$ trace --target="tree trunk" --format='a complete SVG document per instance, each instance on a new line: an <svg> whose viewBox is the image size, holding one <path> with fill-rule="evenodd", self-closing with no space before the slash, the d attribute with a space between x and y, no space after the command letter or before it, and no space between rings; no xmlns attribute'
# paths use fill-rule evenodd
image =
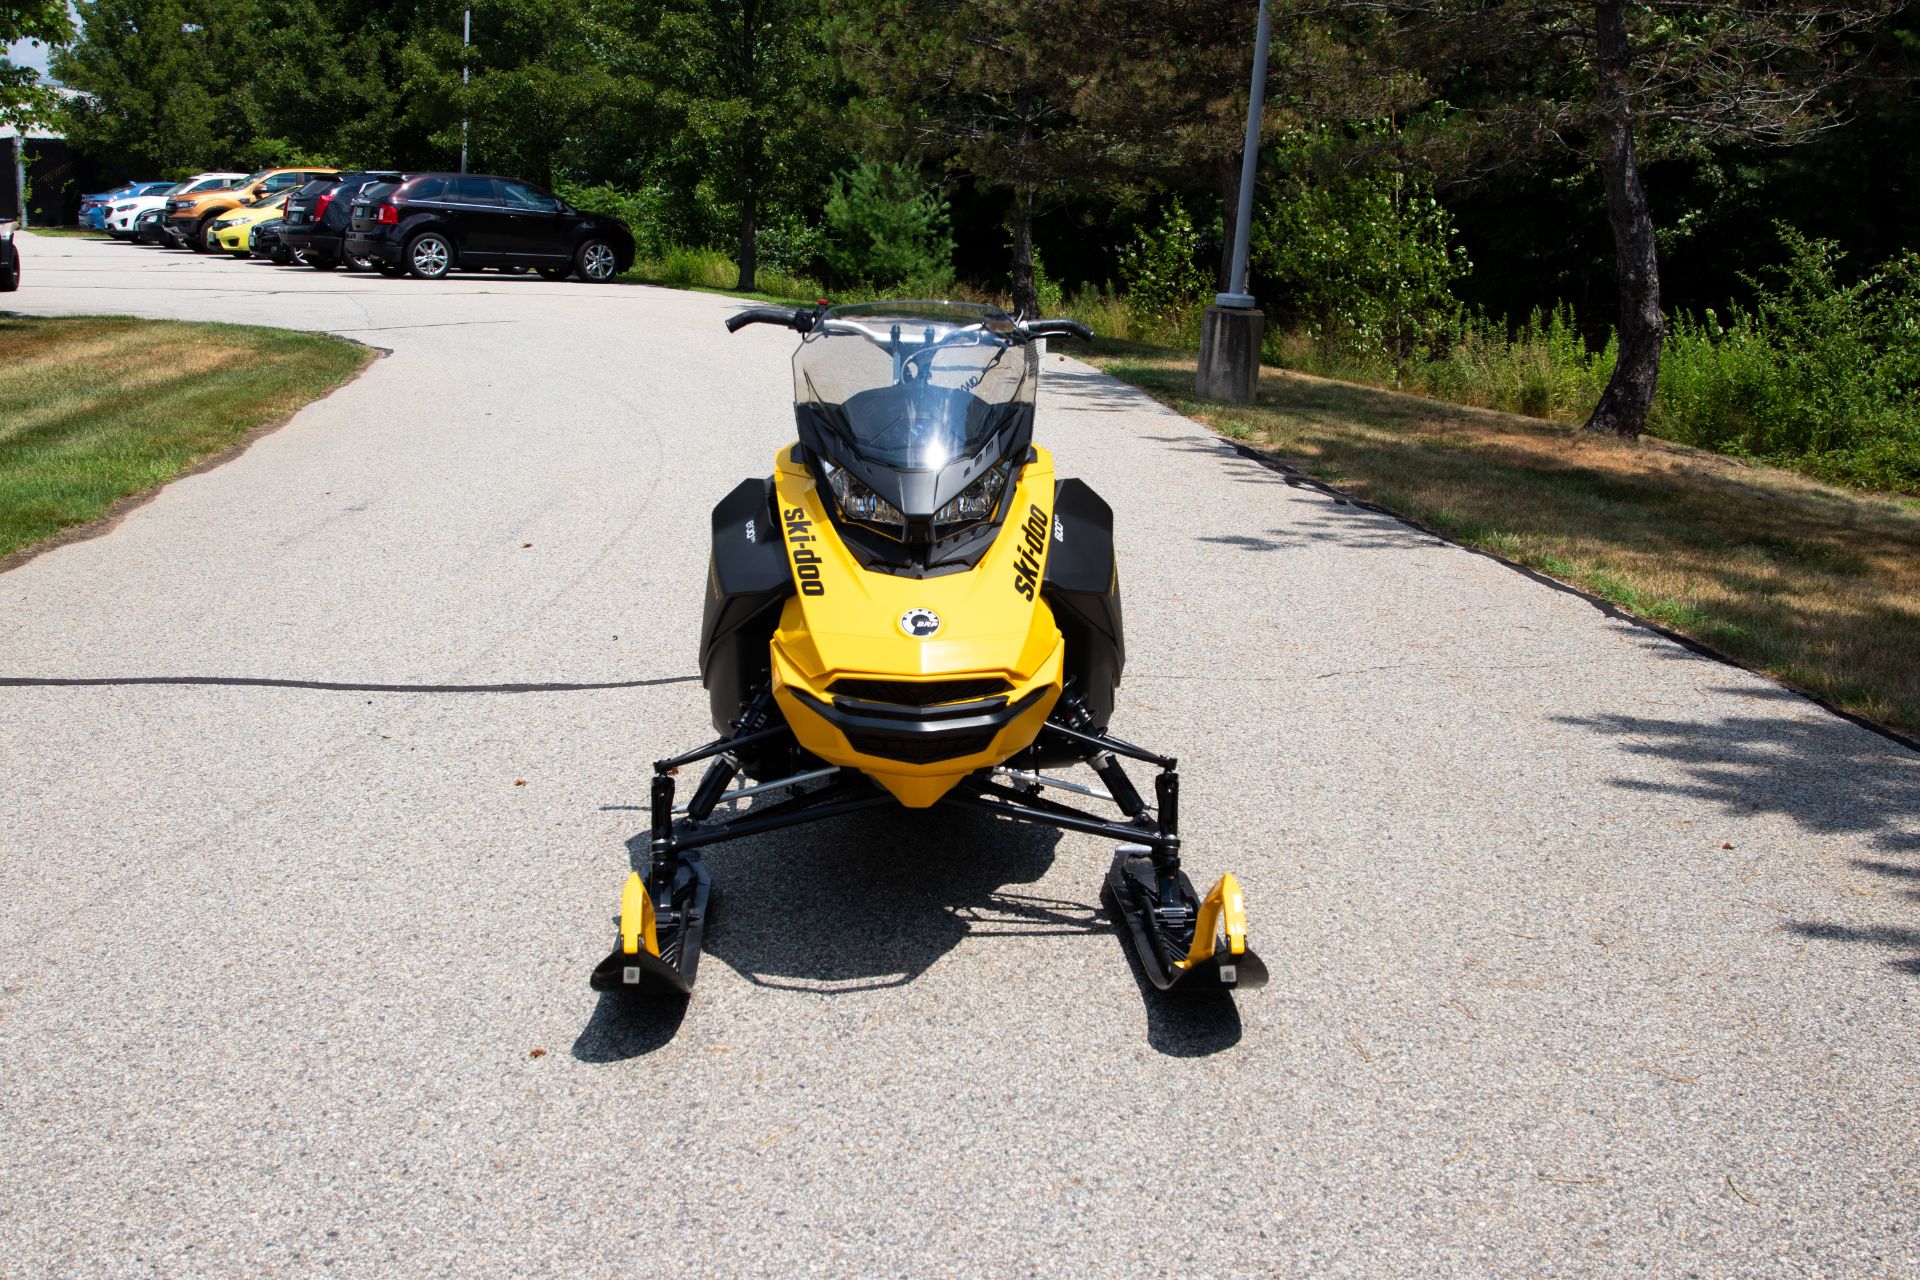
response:
<svg viewBox="0 0 1920 1280"><path fill-rule="evenodd" d="M741 160L744 191L741 206L741 222L736 290L743 292L755 292L757 285L757 218L763 155L763 138L759 119L750 111L746 121ZM755 84L756 43L759 27L754 0L745 0L741 9L740 84L747 94L752 94Z"/></svg>
<svg viewBox="0 0 1920 1280"><path fill-rule="evenodd" d="M741 209L741 229L738 258L739 273L736 289L743 292L756 291L757 257L757 216L758 194L756 187L750 184L743 199Z"/></svg>
<svg viewBox="0 0 1920 1280"><path fill-rule="evenodd" d="M1604 0L1596 5L1597 55L1603 114L1601 136L1608 216L1616 247L1616 271L1619 306L1619 354L1615 370L1585 429L1633 438L1645 428L1655 394L1664 338L1658 263L1652 217L1640 179L1635 152L1632 107L1627 80L1630 59L1625 0Z"/></svg>
<svg viewBox="0 0 1920 1280"><path fill-rule="evenodd" d="M1221 220L1222 242L1217 275L1216 291L1224 293L1239 292L1241 283L1231 279L1233 254L1236 234L1241 160L1238 156L1224 157L1219 161L1219 171L1222 206Z"/></svg>
<svg viewBox="0 0 1920 1280"><path fill-rule="evenodd" d="M1039 303L1033 265L1032 208L1031 195L1023 192L1016 195L1015 213L1011 225L1013 239L1011 268L1013 304L1018 318L1029 319L1039 318Z"/></svg>

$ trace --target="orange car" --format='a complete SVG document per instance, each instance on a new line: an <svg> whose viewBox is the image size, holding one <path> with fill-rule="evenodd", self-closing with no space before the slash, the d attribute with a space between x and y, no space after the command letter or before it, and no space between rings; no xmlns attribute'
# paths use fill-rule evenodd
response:
<svg viewBox="0 0 1920 1280"><path fill-rule="evenodd" d="M296 189L313 178L336 175L338 170L331 168L300 167L264 170L248 176L234 186L171 198L166 202L163 227L177 246L190 248L197 252L207 252L214 248L210 233L213 223L220 217L239 207L252 205L271 196Z"/></svg>

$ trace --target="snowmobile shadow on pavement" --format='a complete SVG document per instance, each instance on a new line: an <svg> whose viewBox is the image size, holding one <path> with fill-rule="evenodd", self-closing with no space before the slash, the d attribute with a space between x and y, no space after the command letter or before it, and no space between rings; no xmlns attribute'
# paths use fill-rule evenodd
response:
<svg viewBox="0 0 1920 1280"><path fill-rule="evenodd" d="M1241 1030L1237 1008L1226 990L1168 993L1155 989L1098 901L1073 901L1024 890L1051 868L1060 833L979 813L944 809L937 812L874 811L788 832L746 839L714 851L711 867L725 894L716 891L705 951L758 987L835 996L869 993L906 985L964 942L1017 946L1022 938L1070 936L1122 950L1142 995L1152 1047L1171 1056L1204 1056L1237 1043ZM573 1048L576 1059L608 1063L644 1055L672 1041L687 1011L685 998L604 992ZM627 843L634 867L645 864L648 836L641 832Z"/></svg>
<svg viewBox="0 0 1920 1280"><path fill-rule="evenodd" d="M815 828L739 842L713 851L714 879L725 887L706 950L758 987L845 995L906 985L963 942L975 938L1016 942L1020 937L1101 934L1110 931L1097 906L1021 891L1044 876L1053 863L1059 833L971 812L878 811L822 823Z"/></svg>

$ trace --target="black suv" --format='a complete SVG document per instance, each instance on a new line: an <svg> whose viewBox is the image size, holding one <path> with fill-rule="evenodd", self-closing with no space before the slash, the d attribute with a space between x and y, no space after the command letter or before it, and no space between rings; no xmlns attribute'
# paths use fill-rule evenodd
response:
<svg viewBox="0 0 1920 1280"><path fill-rule="evenodd" d="M283 210L280 235L284 249L319 270L334 270L346 256L343 242L349 221L352 199L367 187L377 184L394 185L405 181L407 175L394 171L348 171L335 176L324 176L308 182L288 198ZM356 262L357 267L373 265L365 262Z"/></svg>
<svg viewBox="0 0 1920 1280"><path fill-rule="evenodd" d="M397 184L375 184L363 189L353 201L343 250L349 255L373 258L389 274L408 272L421 279L442 279L450 270L487 267L534 267L546 279L559 280L574 272L587 282L604 283L632 265L635 245L627 225L613 218L580 212L552 194L518 180L493 176L435 173L416 176Z"/></svg>

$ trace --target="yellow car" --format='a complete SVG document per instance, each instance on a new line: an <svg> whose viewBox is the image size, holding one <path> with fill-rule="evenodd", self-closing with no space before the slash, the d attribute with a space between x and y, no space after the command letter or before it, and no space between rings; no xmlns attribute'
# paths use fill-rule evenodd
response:
<svg viewBox="0 0 1920 1280"><path fill-rule="evenodd" d="M270 220L278 220L282 215L282 208L290 192L283 192L254 205L237 208L213 222L207 234L211 242L220 249L241 257L249 256L251 230L258 224Z"/></svg>

